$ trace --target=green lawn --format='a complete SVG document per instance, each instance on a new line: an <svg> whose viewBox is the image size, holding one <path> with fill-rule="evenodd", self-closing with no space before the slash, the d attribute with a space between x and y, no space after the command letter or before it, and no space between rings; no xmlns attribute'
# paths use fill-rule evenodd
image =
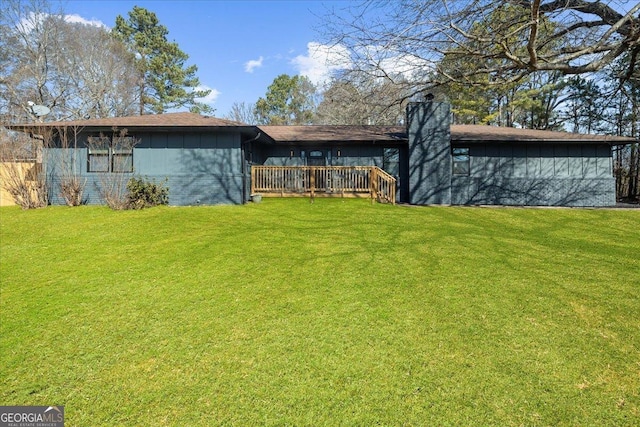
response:
<svg viewBox="0 0 640 427"><path fill-rule="evenodd" d="M169 208L116 212L103 207L51 208L30 211L0 208L0 405L65 405L66 426L359 425L631 426L640 424L640 211L432 207L420 208L373 204L365 200L315 199L270 199L244 206Z"/></svg>

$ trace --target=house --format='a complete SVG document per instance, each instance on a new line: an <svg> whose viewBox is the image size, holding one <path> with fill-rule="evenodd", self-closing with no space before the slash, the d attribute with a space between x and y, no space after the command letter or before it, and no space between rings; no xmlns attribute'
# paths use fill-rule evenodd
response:
<svg viewBox="0 0 640 427"><path fill-rule="evenodd" d="M70 174L79 175L85 186L86 203L95 204L101 203L100 189L105 185L105 177L112 176L124 183L133 173L160 182L167 180L166 184L170 190L169 203L174 205L221 204L240 204L245 202L249 196L245 180L248 175L248 164L245 160L248 141L254 140L260 132L257 128L240 123L191 113L172 113L160 115L148 115L61 122L36 123L29 126L29 132L45 135L45 139L52 140L43 155L44 169L50 186L49 193L52 204L64 204L62 197L57 189L61 181Z"/></svg>
<svg viewBox="0 0 640 427"><path fill-rule="evenodd" d="M52 203L62 203L54 188L70 167L86 181L85 193L88 203L100 203L99 188L103 177L111 174L125 178L134 174L158 181L167 180L170 205L224 204L240 204L249 200L252 192L252 173L265 168L296 170L310 169L328 171L325 175L299 175L306 186L311 180L316 195L336 195L334 183L349 170L359 171L361 167L375 168L393 179L396 201L420 205L429 204L460 205L475 204L575 206L610 206L615 204L615 182L612 164L612 146L636 142L629 138L470 125L450 126L450 106L444 102L411 103L407 108L407 126L256 126L189 113L182 113L34 124L29 126L32 133L51 133L55 142L44 156L45 169L51 186ZM284 195L286 185L275 194ZM346 195L343 187L338 195ZM55 161L61 156L66 162ZM372 175L365 178L373 183Z"/></svg>

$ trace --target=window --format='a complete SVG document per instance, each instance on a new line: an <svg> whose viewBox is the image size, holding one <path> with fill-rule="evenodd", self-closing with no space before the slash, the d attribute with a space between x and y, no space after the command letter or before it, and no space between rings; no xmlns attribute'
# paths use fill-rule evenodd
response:
<svg viewBox="0 0 640 427"><path fill-rule="evenodd" d="M89 137L88 142L89 147L88 150L88 172L109 172L109 154L110 140L106 137Z"/></svg>
<svg viewBox="0 0 640 427"><path fill-rule="evenodd" d="M452 148L453 164L453 175L470 175L470 162L469 147L458 147L456 148Z"/></svg>
<svg viewBox="0 0 640 427"><path fill-rule="evenodd" d="M131 137L115 137L113 138L101 136L99 137L89 137L87 141L88 148L87 155L87 167L88 172L109 172L122 173L133 172L133 147L136 141Z"/></svg>
<svg viewBox="0 0 640 427"><path fill-rule="evenodd" d="M384 170L393 176L397 177L400 175L399 168L399 148L383 148L383 164L382 169Z"/></svg>

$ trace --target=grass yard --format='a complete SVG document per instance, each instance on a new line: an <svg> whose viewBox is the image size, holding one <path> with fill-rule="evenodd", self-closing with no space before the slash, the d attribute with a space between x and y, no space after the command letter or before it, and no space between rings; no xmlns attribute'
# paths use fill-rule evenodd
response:
<svg viewBox="0 0 640 427"><path fill-rule="evenodd" d="M365 200L315 199L266 199L260 204L115 212L102 207L53 207L40 210L0 209L0 405L65 405L66 426L359 425L640 426L640 211L436 207L418 208L371 204Z"/></svg>

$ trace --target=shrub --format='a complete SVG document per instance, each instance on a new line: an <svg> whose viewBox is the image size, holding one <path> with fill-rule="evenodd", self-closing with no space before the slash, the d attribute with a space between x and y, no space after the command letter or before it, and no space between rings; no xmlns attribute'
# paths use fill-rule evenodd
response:
<svg viewBox="0 0 640 427"><path fill-rule="evenodd" d="M68 206L78 206L86 202L83 198L84 191L86 184L86 179L83 180L77 176L64 176L60 183L60 193L63 198Z"/></svg>
<svg viewBox="0 0 640 427"><path fill-rule="evenodd" d="M128 192L127 197L128 202L126 206L130 209L142 209L142 208L168 204L168 188L164 185L168 179L165 179L163 183L158 184L154 181L150 181L144 178L140 178L132 177L128 182L126 187Z"/></svg>

